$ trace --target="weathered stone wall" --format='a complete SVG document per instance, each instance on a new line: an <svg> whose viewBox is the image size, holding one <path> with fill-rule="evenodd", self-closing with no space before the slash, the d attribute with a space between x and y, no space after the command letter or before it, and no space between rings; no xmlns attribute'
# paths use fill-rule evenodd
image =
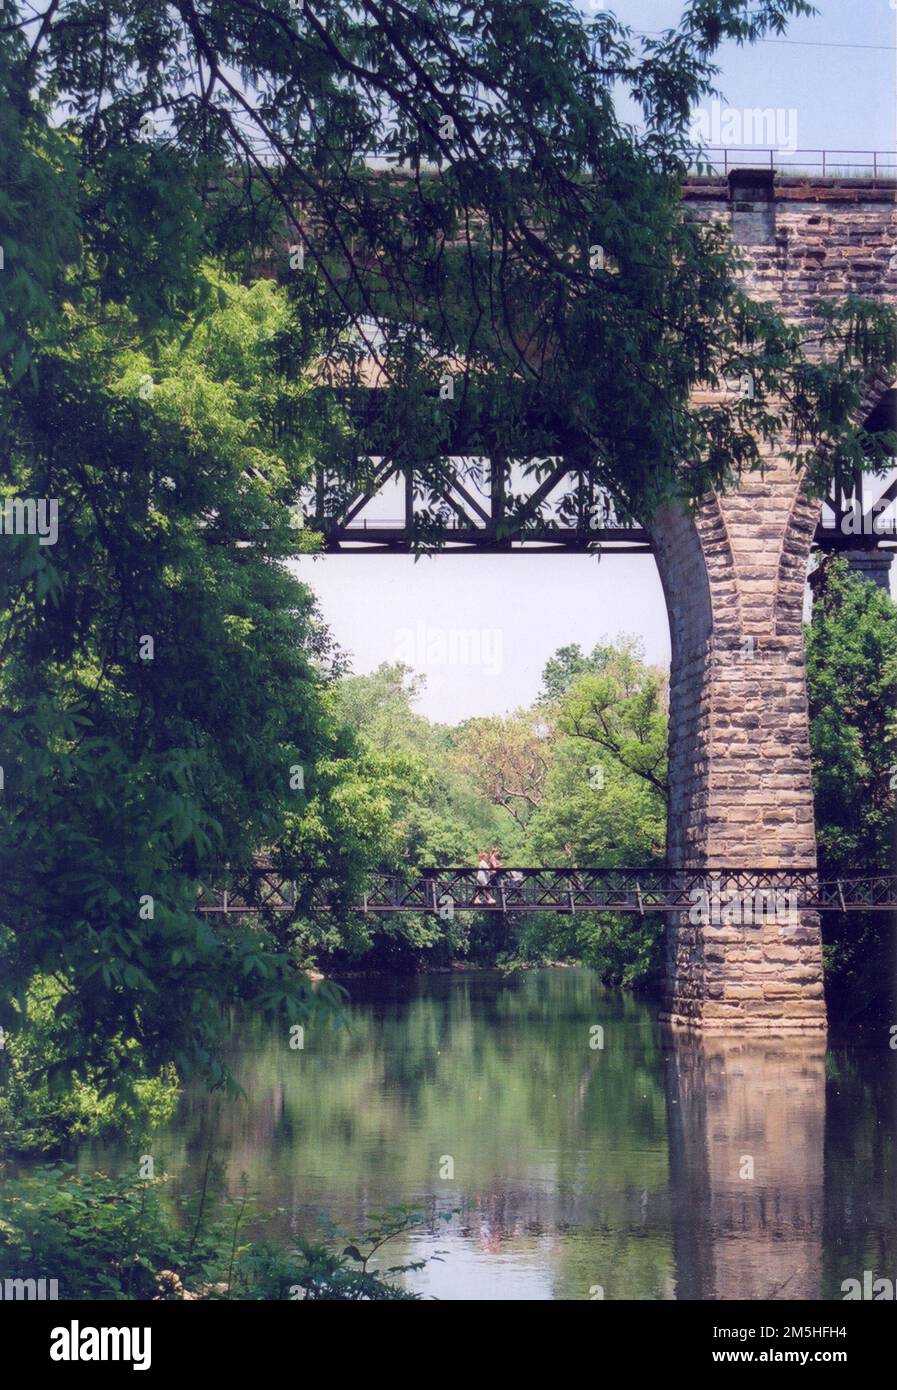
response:
<svg viewBox="0 0 897 1390"><path fill-rule="evenodd" d="M778 451L770 451L767 467L729 495L708 494L693 518L673 509L657 512L651 530L669 613L671 634L669 863L686 868L816 867L802 620L807 568L820 506L806 496L802 480ZM750 294L775 304L811 336L822 327L818 301L853 294L870 297L897 292L897 215L893 190L832 181L788 182L766 188L759 176L756 187L731 188L717 179L695 183L684 191L689 212L727 220L749 263L743 279ZM798 920L785 913L760 925L695 922L677 913L668 925L665 1015L671 1022L704 1028L795 1032L825 1028L819 917L805 912ZM870 383L864 414L891 383Z"/></svg>

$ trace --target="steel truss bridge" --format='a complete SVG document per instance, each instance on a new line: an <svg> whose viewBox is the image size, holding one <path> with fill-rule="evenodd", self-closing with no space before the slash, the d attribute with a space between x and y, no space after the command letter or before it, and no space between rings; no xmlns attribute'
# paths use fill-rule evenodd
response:
<svg viewBox="0 0 897 1390"><path fill-rule="evenodd" d="M600 549L606 554L652 554L653 549L649 533L644 528L615 520L612 515L597 521L593 513L578 521L545 520L534 516L539 503L533 504L533 516L527 521L509 520L491 497L485 507L464 488L466 513L457 510L448 515L437 553L441 555L498 553L507 554L588 554ZM410 553L421 547L422 539L410 509L400 518L369 518L359 515L372 497L361 494L353 498L341 514L323 517L308 513L304 519L305 526L323 534L322 553L363 555ZM889 550L897 546L897 525L880 513L897 495L894 482L874 500L875 511L853 512L849 496L840 507L823 498L824 514L815 532L814 545L819 551ZM570 473L563 480L572 489L583 488L583 479ZM562 480L556 473L553 481L557 486ZM392 475L385 475L379 482L388 482Z"/></svg>
<svg viewBox="0 0 897 1390"><path fill-rule="evenodd" d="M408 874L387 873L370 875L362 898L349 908L364 914L431 913L470 911L514 914L595 912L636 913L687 911L699 904L709 910L731 908L731 920L737 925L736 904L746 920L778 920L795 911L858 912L897 910L897 874L884 872L820 879L812 869L730 869L671 870L660 868L505 868L492 872L488 885L481 884L476 867L422 869ZM260 864L240 880L204 891L196 909L203 915L299 914L333 910L333 900L327 886L309 878L293 882L270 864Z"/></svg>
<svg viewBox="0 0 897 1390"><path fill-rule="evenodd" d="M412 467L372 452L365 480L352 485L319 468L302 506L302 526L321 534L324 554L395 554L435 548L439 554L502 553L590 553L600 548L605 554L652 553L650 534L641 524L617 518L610 497L598 488L587 471L573 468L563 452L564 426L559 420L551 432L560 444L557 457L513 461L483 456L462 436L449 443L437 480L426 480ZM897 545L897 473L891 468L883 479L855 472L850 480L837 481L822 501L814 545L821 551L871 550L890 551ZM359 440L379 436L381 392L374 386L333 391L352 415ZM888 391L864 424L869 433L897 429L897 389ZM438 523L438 542L424 530L425 519Z"/></svg>
<svg viewBox="0 0 897 1390"><path fill-rule="evenodd" d="M436 550L439 554L502 553L652 553L652 543L643 519L617 517L610 497L597 487L588 469L582 467L581 441L572 436L568 422L543 405L525 424L521 458L508 458L482 429L455 419L443 444L438 467L428 473L401 455L400 426L388 420L384 404L388 384L374 355L356 364L355 384L349 384L336 362L327 364L317 387L340 403L353 423L357 472L352 482L320 466L301 503L301 525L321 535L325 554L392 554ZM838 477L822 502L814 543L819 551L893 551L897 546L897 458L878 476L858 470ZM781 151L711 147L700 152L702 174L718 174L724 187L733 170L765 166L778 177L855 173L875 186L882 177L892 186L897 165L892 152L806 150L783 159ZM863 424L870 434L897 431L897 388L885 393Z"/></svg>

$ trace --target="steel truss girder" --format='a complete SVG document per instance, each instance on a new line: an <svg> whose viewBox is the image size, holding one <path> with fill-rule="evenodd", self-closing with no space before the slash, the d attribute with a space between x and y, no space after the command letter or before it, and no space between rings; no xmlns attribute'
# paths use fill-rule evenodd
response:
<svg viewBox="0 0 897 1390"><path fill-rule="evenodd" d="M639 525L619 521L610 513L596 525L595 515L586 508L578 519L562 522L544 516L543 510L552 490L566 480L571 491L582 488L582 474L561 469L551 474L531 495L523 499L524 513L514 517L509 497L494 489L485 511L458 479L447 476L437 496L431 499L453 514L453 523L442 530L437 553L588 553L603 545L608 553L652 553L649 531ZM368 521L363 512L381 488L400 471L395 466L378 469L368 489L354 494L333 515L319 515L314 508L305 514L304 525L322 535L324 554L408 553L420 548L437 550L436 543L423 540L415 528L413 483L406 479L404 517L388 522ZM852 494L846 495L839 489L825 501L835 515L818 521L813 545L823 552L897 547L897 523L877 516L878 510L892 505L897 497L897 478L887 487L881 487L874 500L863 496L863 481L858 477ZM862 508L860 531L846 525L853 506ZM317 488L319 498L327 490Z"/></svg>
<svg viewBox="0 0 897 1390"><path fill-rule="evenodd" d="M377 448L389 450L391 436L382 419L382 393L374 388L327 389L343 403L356 423L361 452L373 465L370 477L339 499L338 479L328 480L325 469L317 472L313 501L304 515L304 525L322 534L325 553L378 554L438 549L439 554L502 551L509 553L585 553L606 545L608 554L652 551L649 532L635 521L622 522L588 470L574 465L574 448L563 418L533 420L534 438L554 440L552 448L529 459L540 464L526 495L512 497L510 461L500 455L490 457L489 445L479 436L459 428L445 444L445 462L435 477L424 477L411 460L377 456ZM828 512L818 520L814 545L821 551L890 549L897 545L897 524L893 510L897 497L897 477L888 483L857 470L850 480L838 477L824 502ZM366 510L388 482L397 477L404 479L402 515L387 522L369 517ZM418 494L452 520L436 541L420 537L415 499ZM880 402L865 423L871 434L897 428L897 392L892 391ZM489 483L480 500L471 494L468 475L449 461L478 458ZM559 488L576 501L570 516L551 515L552 497Z"/></svg>

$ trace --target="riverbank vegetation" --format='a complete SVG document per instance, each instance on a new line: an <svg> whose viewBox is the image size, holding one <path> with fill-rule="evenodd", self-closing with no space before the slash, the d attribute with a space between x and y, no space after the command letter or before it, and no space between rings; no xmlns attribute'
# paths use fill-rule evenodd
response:
<svg viewBox="0 0 897 1390"><path fill-rule="evenodd" d="M820 872L831 878L861 866L868 871L897 872L897 609L888 592L849 570L845 559L825 559L814 581L813 619L805 631L816 825ZM823 914L827 1003L836 1025L871 1018L882 1021L893 1020L897 982L897 952L892 913Z"/></svg>
<svg viewBox="0 0 897 1390"><path fill-rule="evenodd" d="M577 647L562 648L548 661L534 705L502 717L477 718L455 727L433 725L413 710L420 678L399 664L337 682L338 706L362 744L393 768L392 843L383 867L474 864L477 851L499 845L504 864L608 867L663 864L665 845L667 716L667 673L646 663L635 638L600 644L587 656ZM897 609L887 593L851 570L844 559L825 560L816 577L813 615L806 631L811 750L820 871L830 877L858 866L895 872L897 854ZM549 914L503 919L498 913L458 920L374 918L358 936L318 943L299 932L299 940L323 969L433 968L464 960L507 967L555 960L588 964L605 984L650 989L659 979L662 926L658 919L579 913L573 918ZM827 997L833 1021L887 1018L893 1008L894 940L888 913L826 913L823 917Z"/></svg>
<svg viewBox="0 0 897 1390"><path fill-rule="evenodd" d="M388 1242L420 1225L420 1217L404 1207L371 1217L363 1235L350 1241L333 1231L320 1240L297 1239L289 1243L246 1237L247 1225L264 1223L243 1179L234 1196L203 1186L199 1192L175 1199L167 1196L165 1178L113 1179L102 1173L80 1174L70 1165L58 1164L34 1169L28 1176L6 1180L0 1193L0 1281L40 1279L52 1269L56 1298L82 1300L235 1301L400 1301L417 1299L401 1283L402 1277L423 1268L424 1260L384 1266L382 1252Z"/></svg>
<svg viewBox="0 0 897 1390"><path fill-rule="evenodd" d="M663 863L667 725L665 672L644 662L637 641L624 638L584 654L576 647L561 648L547 664L538 698L528 709L451 726L432 724L414 709L421 679L401 664L384 665L369 675L333 675L326 688L329 717L345 749L352 749L351 772L333 778L335 809L328 824L324 799L311 792L289 816L284 851L312 866L349 817L356 837L350 884L368 868L474 864L478 850L499 846L505 863L610 866ZM829 875L858 862L893 872L897 794L897 610L884 592L851 573L843 561L825 562L807 640L812 749L821 870ZM409 973L465 965L511 968L554 962L586 964L604 984L651 991L661 969L662 920L598 914L510 916L492 914L362 916L349 902L344 912L297 919L285 938L284 968L301 976L298 988L306 991L305 969L337 977L361 971ZM72 1064L64 985L55 974L34 976L3 1051L0 1126L7 1147L20 1153L55 1153L67 1139L138 1134L169 1115L178 1095L177 1068L170 1062L151 1066L137 1038L119 1031L79 1070ZM880 1019L892 1008L893 942L886 914L825 914L826 986L833 1022Z"/></svg>
<svg viewBox="0 0 897 1390"><path fill-rule="evenodd" d="M454 727L431 724L413 709L420 678L406 666L384 664L371 675L343 678L337 685L337 705L364 748L381 761L383 778L371 791L390 798L391 841L382 868L475 864L479 852L498 846L505 864L609 867L664 862L666 732L665 673L644 663L635 639L597 646L587 657L576 647L562 649L547 665L542 691L531 707L500 717L476 718ZM413 914L368 918L352 932L331 924L327 940L299 928L298 940L320 969L434 968L462 960L483 964L516 965L554 959L588 963L610 984L648 983L658 972L658 922L631 924L589 913L575 920L550 914L503 918L497 913L435 917Z"/></svg>

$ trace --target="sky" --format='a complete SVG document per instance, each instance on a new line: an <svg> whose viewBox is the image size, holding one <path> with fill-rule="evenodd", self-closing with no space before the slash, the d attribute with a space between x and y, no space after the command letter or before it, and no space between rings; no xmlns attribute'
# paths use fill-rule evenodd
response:
<svg viewBox="0 0 897 1390"><path fill-rule="evenodd" d="M669 663L669 630L660 582L652 556L485 555L412 557L379 555L306 557L296 562L295 571L317 592L322 614L356 674L366 673L384 661L402 660L427 678L417 709L431 719L451 724L478 715L501 714L530 704L538 694L545 661L562 645L577 643L586 651L602 640L630 634L640 637L648 661ZM725 106L748 109L771 107L781 114L781 143L802 150L894 150L895 144L897 41L897 0L831 0L817 5L819 15L792 22L785 41L770 41L742 50L729 43L719 51L719 85ZM656 31L676 23L682 10L678 0L620 0L607 6L635 30ZM587 2L586 12L606 7Z"/></svg>

